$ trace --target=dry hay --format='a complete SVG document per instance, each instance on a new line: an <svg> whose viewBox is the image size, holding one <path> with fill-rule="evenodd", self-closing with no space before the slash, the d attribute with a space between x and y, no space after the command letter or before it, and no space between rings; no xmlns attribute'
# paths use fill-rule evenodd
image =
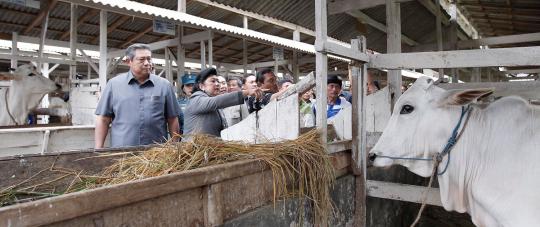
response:
<svg viewBox="0 0 540 227"><path fill-rule="evenodd" d="M168 142L159 146L143 152L133 152L105 155L110 157L120 155L116 163L105 169L100 176L83 176L81 172L56 168L53 166L46 172L61 171L60 178L72 177L68 187L64 187L60 193L52 193L48 189L43 196L61 194L108 185L116 184L198 168L240 160L251 159L259 159L268 164L272 172L273 178L273 201L291 196L312 202L315 213L315 223L319 223L325 226L333 209L329 191L335 177L333 168L325 148L319 141L319 134L314 130L302 135L297 139L273 143L255 144L250 144L239 142L224 141L218 138L205 135L194 135L189 142ZM41 182L34 185L28 185L32 180L28 179L22 183L0 190L0 206L3 201L12 201L14 192L20 193L37 192L39 188L52 182ZM304 207L302 202L298 205L300 217L299 222L303 220Z"/></svg>

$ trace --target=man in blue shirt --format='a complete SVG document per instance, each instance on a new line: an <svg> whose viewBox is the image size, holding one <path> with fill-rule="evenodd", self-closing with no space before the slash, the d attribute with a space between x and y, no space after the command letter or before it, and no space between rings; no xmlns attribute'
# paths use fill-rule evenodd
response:
<svg viewBox="0 0 540 227"><path fill-rule="evenodd" d="M112 147L134 146L165 142L167 138L167 129L171 136L179 132L178 118L179 110L173 87L167 80L151 73L152 64L151 51L148 45L142 44L134 44L126 49L127 62L130 68L129 72L121 74L109 80L101 95L95 114L97 114L95 134L95 148L102 148L109 129L109 125L112 121L111 134L111 143Z"/></svg>
<svg viewBox="0 0 540 227"><path fill-rule="evenodd" d="M332 118L339 113L342 109L347 108L353 106L345 98L340 96L342 88L342 80L338 76L334 75L329 75L327 81L327 120ZM316 115L315 105L313 106Z"/></svg>

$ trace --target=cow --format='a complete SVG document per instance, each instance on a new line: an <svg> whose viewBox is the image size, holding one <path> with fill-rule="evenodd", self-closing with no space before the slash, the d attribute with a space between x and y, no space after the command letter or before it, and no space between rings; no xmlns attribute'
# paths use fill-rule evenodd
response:
<svg viewBox="0 0 540 227"><path fill-rule="evenodd" d="M431 79L422 77L417 80L397 101L391 117L379 140L370 152L374 167L384 167L396 164L404 166L414 173L423 177L429 177L432 173L434 161L430 160L434 155L438 155L447 144L455 127L458 135L453 147L447 155L439 155L442 158L437 170L442 205L447 210L469 213L474 224L478 226L540 226L540 136L540 108L517 96L506 96L491 102L479 102L492 93L492 89L447 90L437 87Z"/></svg>
<svg viewBox="0 0 540 227"><path fill-rule="evenodd" d="M26 64L20 66L12 72L0 72L0 80L7 81L12 81L10 87L0 88L0 126L22 125L26 123L27 116L32 109L36 108L45 94L60 90L63 87L53 81L41 75L33 65Z"/></svg>

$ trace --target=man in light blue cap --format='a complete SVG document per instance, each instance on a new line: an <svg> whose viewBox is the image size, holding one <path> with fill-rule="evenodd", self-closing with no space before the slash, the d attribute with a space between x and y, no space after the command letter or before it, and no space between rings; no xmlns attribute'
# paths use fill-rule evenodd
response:
<svg viewBox="0 0 540 227"><path fill-rule="evenodd" d="M194 74L185 74L182 78L182 92L179 96L177 100L178 100L178 104L180 108L179 120L180 128L180 133L183 133L184 127L184 113L189 99L192 94L194 85L196 80L196 75Z"/></svg>

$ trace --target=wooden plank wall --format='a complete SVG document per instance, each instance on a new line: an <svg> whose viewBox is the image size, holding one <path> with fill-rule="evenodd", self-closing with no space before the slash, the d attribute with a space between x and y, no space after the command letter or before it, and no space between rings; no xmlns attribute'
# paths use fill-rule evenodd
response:
<svg viewBox="0 0 540 227"><path fill-rule="evenodd" d="M61 226L215 226L261 206L269 204L273 196L272 190L273 186L271 172L266 165L256 160L245 160L225 164L207 167L111 186L104 187L6 207L0 208L0 225L25 226L32 225ZM40 165L45 168L61 156L61 161L55 161L60 166L76 168L72 165L83 164L73 161L85 153L76 155L56 155L36 156L31 159L26 158L28 164L34 164L36 168ZM350 164L350 152L340 152L332 155L331 160L337 174L341 176L348 173ZM17 172L26 167L19 166L22 158L0 159L0 166L11 166L13 171ZM93 162L93 159L84 159L83 162ZM100 167L89 165L85 168ZM99 159L102 163L107 159ZM2 180L8 176L4 174Z"/></svg>
<svg viewBox="0 0 540 227"><path fill-rule="evenodd" d="M391 116L390 107L390 96L389 91L387 86L381 90L371 95L366 96L366 132L382 132ZM333 125L335 129L337 135L340 140L348 140L352 139L352 108L345 108L332 118L328 120L328 123Z"/></svg>
<svg viewBox="0 0 540 227"><path fill-rule="evenodd" d="M299 125L299 104L297 95L291 95L284 99L276 101L272 101L261 110L251 114L244 120L226 129L221 132L221 138L225 140L235 140L253 143L259 143L271 141L279 141L285 139L294 139L298 137L300 132Z"/></svg>
<svg viewBox="0 0 540 227"><path fill-rule="evenodd" d="M95 125L95 117L94 113L98 102L98 98L96 94L93 94L98 87L73 87L70 94L70 99L72 118L72 125Z"/></svg>
<svg viewBox="0 0 540 227"><path fill-rule="evenodd" d="M49 127L10 129L4 129L0 130L0 153L0 157L7 156L29 154L37 154L45 151L45 153L94 148L94 126L61 126L59 127ZM106 142L107 147L110 143L110 138L108 138Z"/></svg>

